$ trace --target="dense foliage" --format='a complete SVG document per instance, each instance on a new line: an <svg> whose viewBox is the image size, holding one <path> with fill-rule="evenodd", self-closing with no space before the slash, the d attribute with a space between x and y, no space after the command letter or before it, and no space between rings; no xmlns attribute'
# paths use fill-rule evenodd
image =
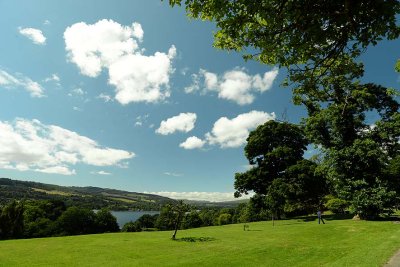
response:
<svg viewBox="0 0 400 267"><path fill-rule="evenodd" d="M169 0L170 5L180 5L184 2L188 16L216 22L218 29L215 33L215 46L219 48L244 52L244 58L257 60L262 63L287 68L288 78L283 84L292 86L294 103L305 107L309 113L301 125L308 140L321 151L319 165L296 173L316 176L323 176L329 183L332 194L349 204L351 210L362 218L375 218L383 213L390 213L400 204L399 175L399 156L400 123L399 104L395 97L399 92L373 83L361 84L364 73L363 66L358 57L369 47L384 39L390 40L397 39L400 34L400 29L397 19L400 12L400 2L395 0L361 1L341 0L337 1L321 0L282 1L274 0L246 1L246 0L223 1L205 0ZM285 166L276 174L277 165L293 165L293 159L284 157L264 159L265 155L256 160L267 161L271 165L266 172L264 166L257 166L248 172L235 175L236 196L251 190L257 193L253 201L262 204L277 213L282 212L287 204L290 187L283 177L288 171ZM395 70L400 71L400 61L396 62ZM269 147L258 148L268 153ZM284 147L286 141L280 140ZM249 158L250 163L254 160Z"/></svg>
<svg viewBox="0 0 400 267"><path fill-rule="evenodd" d="M238 197L244 194L251 190L256 194L253 198L253 202L258 202L261 207L270 211L278 218L283 214L306 214L314 212L318 207L323 197L327 192L327 183L323 176L317 174L316 171L317 164L309 160L303 158L304 151L306 150L308 143L304 133L300 127L286 122L268 121L250 133L245 150L245 154L250 163L253 167L246 172L235 174L235 196Z"/></svg>
<svg viewBox="0 0 400 267"><path fill-rule="evenodd" d="M29 201L21 202L13 201L3 207L0 207L0 239L27 238L87 234L111 232L117 232L119 229L116 219L108 210L103 209L97 212L90 210L73 206L67 208L64 202L60 201L55 201L44 200L40 201Z"/></svg>
<svg viewBox="0 0 400 267"><path fill-rule="evenodd" d="M171 5L180 5L184 2L188 16L201 19L215 21L218 29L214 34L216 47L228 50L242 51L250 47L245 57L258 60L266 64L297 68L301 66L309 69L324 64L326 59L335 58L344 52L354 56L359 54L370 45L374 45L384 38L391 39L398 38L400 31L395 17L400 11L400 3L395 0L358 1L342 0L335 1L327 0L261 0L257 1L239 0L230 1L226 0L168 0Z"/></svg>

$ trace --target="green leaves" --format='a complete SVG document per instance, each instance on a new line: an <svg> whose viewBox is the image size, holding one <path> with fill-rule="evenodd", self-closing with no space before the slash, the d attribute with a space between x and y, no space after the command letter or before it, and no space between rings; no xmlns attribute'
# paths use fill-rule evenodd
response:
<svg viewBox="0 0 400 267"><path fill-rule="evenodd" d="M364 74L364 65L356 60L369 46L378 44L383 39L397 39L400 34L397 18L400 11L400 2L395 0L360 1L340 0L262 0L258 1L238 0L186 0L185 5L189 16L216 22L218 30L215 34L215 46L224 50L245 51L250 47L255 54L244 53L245 60L253 59L265 64L276 65L288 68L288 78L282 83L284 86L293 85L293 100L295 104L306 106L309 117L302 120L304 130L289 124L273 122L262 125L250 134L245 151L246 157L255 168L235 175L235 197L252 190L260 196L272 194L272 184L276 181L280 181L291 166L298 164L308 143L305 134L310 142L323 148L325 157L317 170L324 170L325 177L329 177L336 190L336 194L343 195L351 204L356 212L364 216L375 216L394 207L393 192L387 185L391 179L386 168L399 153L400 124L399 104L394 97L400 92L373 83L363 84L360 81ZM373 114L377 120L370 126L366 121L366 114ZM171 0L170 5L181 4L182 0ZM400 72L400 59L395 66L396 71ZM396 193L400 193L398 186Z"/></svg>
<svg viewBox="0 0 400 267"><path fill-rule="evenodd" d="M296 64L306 64L315 67L325 65L324 61L335 58L340 54L345 52L354 57L370 45L375 45L384 38L393 39L398 38L400 31L396 23L396 16L399 12L400 6L399 2L394 0L384 1L358 1L304 0L300 1L262 0L258 1L238 0L234 1L222 0L185 0L185 5L188 16L205 20L215 21L219 29L215 34L215 46L222 49L240 51L248 47L258 50L260 56L251 57L264 63L290 67ZM169 0L170 6L181 5L182 0ZM247 55L247 60L251 56Z"/></svg>
<svg viewBox="0 0 400 267"><path fill-rule="evenodd" d="M400 72L400 59L398 59L395 65L395 70L398 72Z"/></svg>

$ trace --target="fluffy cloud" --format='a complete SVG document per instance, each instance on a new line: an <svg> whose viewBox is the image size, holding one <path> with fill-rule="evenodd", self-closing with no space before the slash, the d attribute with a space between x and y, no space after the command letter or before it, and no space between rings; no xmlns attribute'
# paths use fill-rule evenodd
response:
<svg viewBox="0 0 400 267"><path fill-rule="evenodd" d="M197 116L195 113L180 113L179 115L169 118L166 120L161 122L160 127L155 132L163 135L166 135L171 134L177 131L186 132L186 133L192 130L194 127Z"/></svg>
<svg viewBox="0 0 400 267"><path fill-rule="evenodd" d="M72 131L53 125L46 125L37 120L32 120L18 119L13 123L0 121L0 168L7 169L14 169L24 171L28 170L47 173L56 173L66 175L73 175L76 171L71 167L78 163L82 163L97 166L116 166L125 162L129 159L133 158L135 154L127 151L100 146L97 142L87 137L78 134Z"/></svg>
<svg viewBox="0 0 400 267"><path fill-rule="evenodd" d="M211 132L206 134L206 138L207 142L211 145L218 145L222 148L227 148L238 147L244 145L249 134L249 132L267 121L275 119L275 114L258 111L251 111L251 112L238 115L236 118L230 119L223 117L219 119L215 122Z"/></svg>
<svg viewBox="0 0 400 267"><path fill-rule="evenodd" d="M43 45L46 43L46 38L43 34L41 30L33 28L21 28L20 26L19 31L19 33L24 36L30 39L34 44Z"/></svg>
<svg viewBox="0 0 400 267"><path fill-rule="evenodd" d="M34 81L31 80L31 79L20 74L18 74L14 76L10 74L5 71L0 69L0 85L1 85L7 88L16 88L21 87L23 88L30 93L31 97L37 97L39 98L44 96L44 90L42 86L38 83Z"/></svg>
<svg viewBox="0 0 400 267"><path fill-rule="evenodd" d="M202 140L199 138L195 136L192 136L188 138L187 137L186 141L185 141L179 145L181 147L185 149L192 149L201 148L205 145L206 141Z"/></svg>
<svg viewBox="0 0 400 267"><path fill-rule="evenodd" d="M146 193L159 195L175 199L185 199L189 200L206 201L216 202L229 201L233 201L238 199L234 198L234 193L232 192L222 193L224 192L171 192L163 191L161 192L143 192ZM249 198L254 194L250 194L242 197L241 199L245 199Z"/></svg>
<svg viewBox="0 0 400 267"><path fill-rule="evenodd" d="M144 49L140 49L139 44L143 38L143 30L140 24L135 22L130 26L124 26L111 20L103 19L92 25L82 22L74 24L66 29L64 33L64 37L69 60L78 66L82 74L91 77L97 77L103 69L107 69L109 77L108 83L115 87L115 99L122 104L127 104L133 102L155 102L160 101L170 96L169 87L169 77L174 70L172 67L172 60L176 55L176 49L173 45L167 53L157 52L149 56L144 55Z"/></svg>
<svg viewBox="0 0 400 267"><path fill-rule="evenodd" d="M255 97L254 93L261 93L269 90L278 74L278 69L275 68L268 72L265 72L262 78L260 74L252 75L247 74L245 70L240 68L237 68L226 72L220 76L214 73L201 69L198 74L192 74L192 84L184 89L186 93L192 93L203 90L200 88L204 87L203 93L212 92L216 92L220 98L236 102L237 104L242 105L250 104L254 101Z"/></svg>

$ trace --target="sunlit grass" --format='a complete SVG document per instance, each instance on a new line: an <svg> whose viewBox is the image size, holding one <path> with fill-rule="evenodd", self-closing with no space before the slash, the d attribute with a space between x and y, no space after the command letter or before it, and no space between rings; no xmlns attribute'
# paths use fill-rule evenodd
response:
<svg viewBox="0 0 400 267"><path fill-rule="evenodd" d="M378 222L345 220L326 220L326 225L318 225L315 220L288 220L284 221L275 221L275 227L269 222L250 223L249 231L243 231L243 224L209 227L178 231L178 241L170 240L171 232L157 232L121 233L23 240L0 241L0 266L382 266L400 246L400 225L389 221Z"/></svg>

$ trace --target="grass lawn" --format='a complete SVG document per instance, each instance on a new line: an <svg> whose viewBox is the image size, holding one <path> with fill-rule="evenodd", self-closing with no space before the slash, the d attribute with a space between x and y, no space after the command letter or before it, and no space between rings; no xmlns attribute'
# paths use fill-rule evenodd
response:
<svg viewBox="0 0 400 267"><path fill-rule="evenodd" d="M270 222L263 222L251 223L248 231L243 231L243 224L200 228L187 230L178 232L177 238L192 237L192 243L187 240L171 241L171 232L121 233L21 240L0 241L0 266L308 266L382 266L400 246L400 225L389 221L379 222L344 220L327 220L325 225L318 225L315 220L306 221L300 220L294 220L276 221L274 228Z"/></svg>

